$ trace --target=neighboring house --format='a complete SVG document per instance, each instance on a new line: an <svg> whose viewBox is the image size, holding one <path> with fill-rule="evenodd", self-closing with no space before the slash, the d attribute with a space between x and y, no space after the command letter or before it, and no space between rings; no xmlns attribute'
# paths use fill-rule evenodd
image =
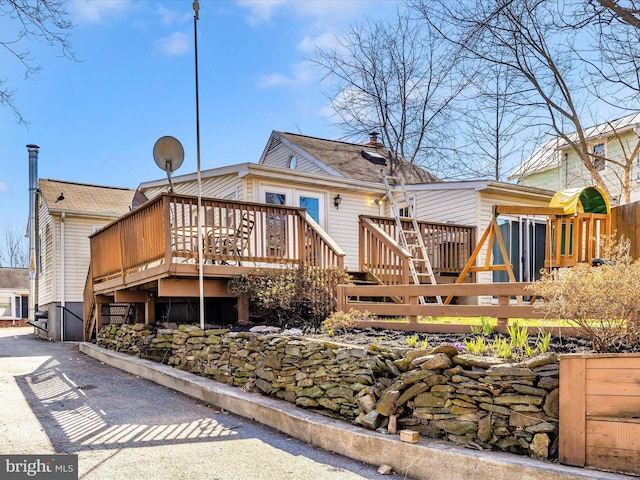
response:
<svg viewBox="0 0 640 480"><path fill-rule="evenodd" d="M136 191L124 188L91 185L58 180L40 179L38 183L37 231L38 237L37 293L36 300L37 310L45 313L46 317L39 321L41 329L37 331L53 340L82 340L83 295L90 260L89 235L129 211Z"/></svg>
<svg viewBox="0 0 640 480"><path fill-rule="evenodd" d="M27 268L14 268L2 267L0 270L0 324L13 324L25 322L28 317L29 274Z"/></svg>
<svg viewBox="0 0 640 480"><path fill-rule="evenodd" d="M594 185L594 180L573 149L560 137L548 141L535 151L532 156L519 166L509 178L521 185L548 189L556 191L568 188L574 188ZM584 133L589 145L590 153L623 163L626 161L622 145L628 156L640 139L640 112L586 129ZM594 168L599 171L611 195L611 204L617 204L624 200L621 196L622 192L622 168L595 156L592 160ZM630 202L640 200L640 158L636 156L633 160L630 182ZM575 138L577 134L573 133L570 137Z"/></svg>
<svg viewBox="0 0 640 480"><path fill-rule="evenodd" d="M415 196L416 215L419 220L472 226L482 232L489 223L494 205L547 206L554 192L535 188L487 180L455 182L443 182L422 169L400 158L396 158L378 142L375 135L364 145L327 140L294 134L273 131L258 164L244 163L201 171L203 197L209 197L306 207L309 214L345 252L345 267L350 270L359 270L359 215L392 217L382 179L381 168L390 175L402 175L406 179L408 193ZM187 174L173 178L175 193L197 195L196 174ZM140 184L139 189L149 199L167 191L168 181L163 179ZM522 219L513 217L502 221L512 220L514 233L526 223L544 225L544 219ZM521 262L521 255L514 250L512 257L516 270ZM479 273L477 281L491 281L491 273ZM532 242L540 242L532 235L527 237Z"/></svg>

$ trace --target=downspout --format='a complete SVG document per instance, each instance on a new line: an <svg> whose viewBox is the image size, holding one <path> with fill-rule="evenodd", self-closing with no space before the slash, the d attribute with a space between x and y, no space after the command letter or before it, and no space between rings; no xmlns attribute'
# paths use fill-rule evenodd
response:
<svg viewBox="0 0 640 480"><path fill-rule="evenodd" d="M37 263L36 214L37 178L37 164L39 149L37 145L30 144L26 145L29 155L29 291L28 314L28 322L35 322L35 313L37 290Z"/></svg>
<svg viewBox="0 0 640 480"><path fill-rule="evenodd" d="M61 255L61 319L61 328L60 337L61 341L64 341L64 334L65 312L66 305L65 300L65 233L65 212L61 212L61 243L60 247Z"/></svg>

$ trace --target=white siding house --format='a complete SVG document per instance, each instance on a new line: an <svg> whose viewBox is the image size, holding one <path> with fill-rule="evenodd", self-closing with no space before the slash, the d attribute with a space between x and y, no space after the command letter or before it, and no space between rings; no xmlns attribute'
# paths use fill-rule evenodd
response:
<svg viewBox="0 0 640 480"><path fill-rule="evenodd" d="M58 180L39 179L37 228L39 257L37 268L37 288L36 303L38 311L45 312L46 317L38 321L42 329L37 331L53 340L82 340L83 292L87 277L90 260L89 235L129 211L135 191L123 188L90 185Z"/></svg>
<svg viewBox="0 0 640 480"><path fill-rule="evenodd" d="M594 179L574 150L563 139L557 138L546 141L533 155L517 168L509 178L521 185L548 189L554 191L595 185ZM610 202L614 204L623 202L622 191L623 168L615 163L625 163L636 145L640 140L640 113L631 115L586 129L584 134L588 142L590 153L601 155L606 161L594 157L592 161L602 178L611 195ZM632 163L630 183L630 202L640 200L640 157L629 159Z"/></svg>
<svg viewBox="0 0 640 480"><path fill-rule="evenodd" d="M21 323L27 320L28 314L29 278L28 268L16 268L2 267L0 270L0 325Z"/></svg>

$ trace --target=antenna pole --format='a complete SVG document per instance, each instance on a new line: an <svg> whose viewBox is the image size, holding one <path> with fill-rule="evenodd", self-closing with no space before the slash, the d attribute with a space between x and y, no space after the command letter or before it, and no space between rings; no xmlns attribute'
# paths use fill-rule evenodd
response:
<svg viewBox="0 0 640 480"><path fill-rule="evenodd" d="M200 141L199 106L198 58L197 23L199 16L199 10L200 8L198 0L193 1L194 19L194 41L195 63L195 86L196 120L196 139L197 161L197 172L198 200L197 204L198 234L198 253L199 295L200 328L204 331L205 327L204 297L203 260L204 239L203 230L202 193L201 170Z"/></svg>

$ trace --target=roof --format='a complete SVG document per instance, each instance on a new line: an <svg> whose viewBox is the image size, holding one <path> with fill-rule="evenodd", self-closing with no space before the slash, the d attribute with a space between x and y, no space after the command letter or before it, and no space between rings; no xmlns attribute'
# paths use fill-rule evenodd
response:
<svg viewBox="0 0 640 480"><path fill-rule="evenodd" d="M119 216L129 211L136 190L125 188L85 184L66 181L46 179L39 179L39 190L48 207L50 212L72 212L78 214L87 214L113 216Z"/></svg>
<svg viewBox="0 0 640 480"><path fill-rule="evenodd" d="M566 140L556 137L546 142L539 148L509 176L509 179L516 179L525 177L536 173L540 173L555 168L559 166L559 156L555 153L569 146ZM590 140L611 136L614 131L621 133L630 129L635 128L640 124L640 112L584 129L585 139ZM572 142L577 140L577 133L574 132L568 135Z"/></svg>
<svg viewBox="0 0 640 480"><path fill-rule="evenodd" d="M29 290L29 274L27 268L16 268L0 267L0 289Z"/></svg>
<svg viewBox="0 0 640 480"><path fill-rule="evenodd" d="M271 145L274 135L284 140L290 147L295 146L302 150L311 161L321 162L327 166L326 170L332 170L345 177L362 181L382 183L382 176L380 171L383 167L388 175L396 176L403 175L407 184L419 184L439 182L438 178L425 170L398 156L380 144L375 145L369 144L364 145L332 140L328 140L291 133L274 131L272 135ZM386 165L381 165L378 160L386 159Z"/></svg>

